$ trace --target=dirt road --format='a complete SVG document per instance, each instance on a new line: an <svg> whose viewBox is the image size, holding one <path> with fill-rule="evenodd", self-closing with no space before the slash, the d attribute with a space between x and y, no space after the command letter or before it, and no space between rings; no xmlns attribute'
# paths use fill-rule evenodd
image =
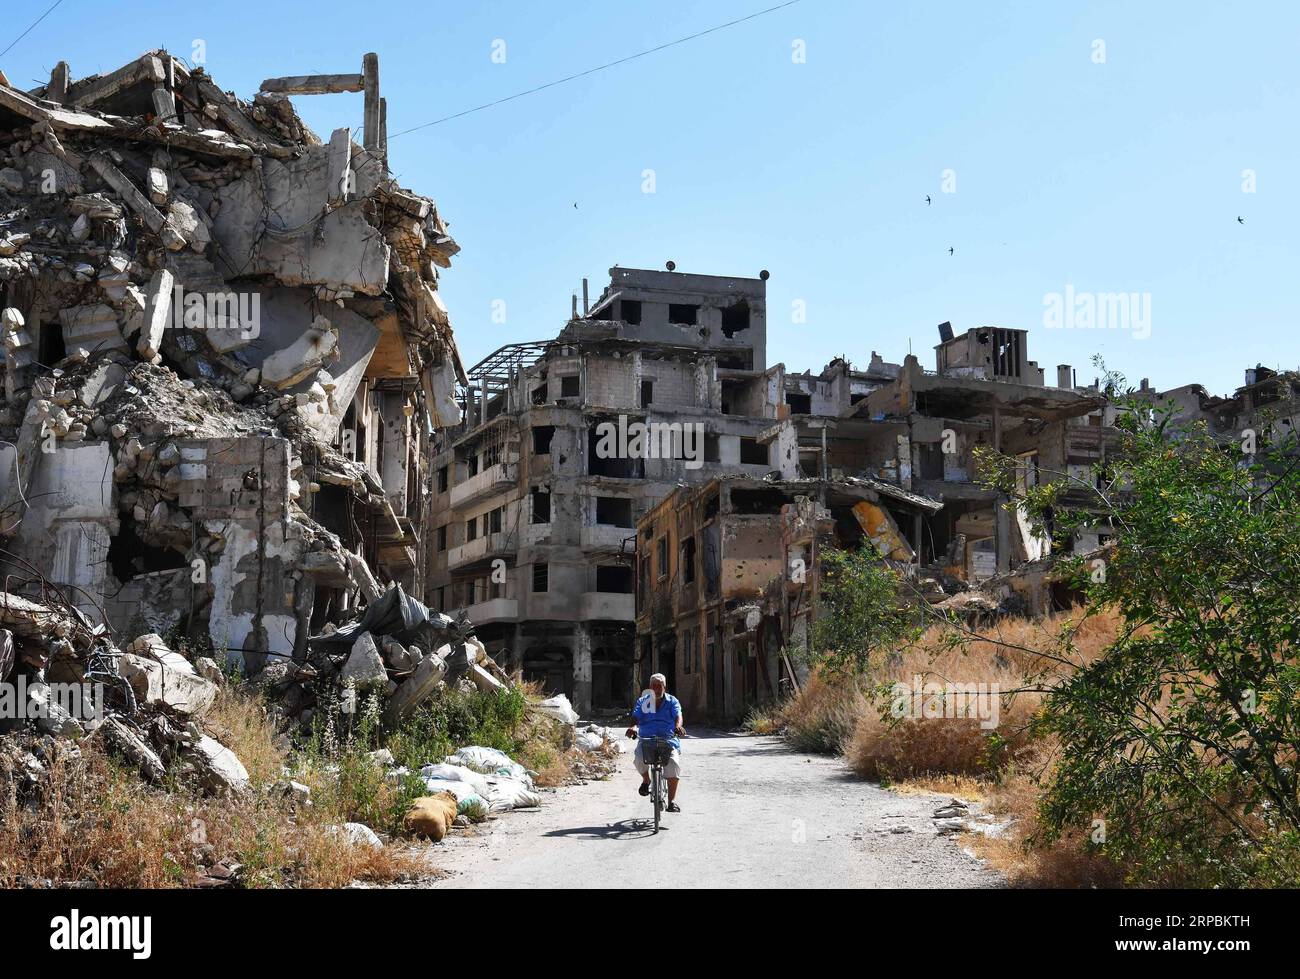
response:
<svg viewBox="0 0 1300 979"><path fill-rule="evenodd" d="M546 793L541 811L504 814L476 837L457 835L435 849L431 862L453 872L433 887L615 887L656 883L686 887L998 887L1000 879L949 837L937 836L932 813L946 798L896 795L857 778L838 759L794 753L777 738L701 731L684 742L679 814L665 814L664 827L656 837L650 830L651 804L636 793L637 780L629 752L622 755L615 778Z"/></svg>

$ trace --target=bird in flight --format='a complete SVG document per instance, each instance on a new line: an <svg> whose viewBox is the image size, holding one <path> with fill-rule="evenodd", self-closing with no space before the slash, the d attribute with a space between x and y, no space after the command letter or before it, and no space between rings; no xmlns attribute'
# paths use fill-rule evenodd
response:
<svg viewBox="0 0 1300 979"><path fill-rule="evenodd" d="M949 252L949 253L951 257L954 253L954 248L950 245Z"/></svg>
<svg viewBox="0 0 1300 979"><path fill-rule="evenodd" d="M574 209L576 209L578 208L578 204L575 202L573 205Z"/></svg>
<svg viewBox="0 0 1300 979"><path fill-rule="evenodd" d="M926 195L925 200L928 207L931 203L931 199L930 195Z"/></svg>
<svg viewBox="0 0 1300 979"><path fill-rule="evenodd" d="M1240 216L1237 217L1237 222L1244 225L1244 219Z"/></svg>

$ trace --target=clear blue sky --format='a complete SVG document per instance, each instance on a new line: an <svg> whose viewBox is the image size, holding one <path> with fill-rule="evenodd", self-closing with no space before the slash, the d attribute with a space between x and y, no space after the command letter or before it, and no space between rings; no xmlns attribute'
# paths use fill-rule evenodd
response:
<svg viewBox="0 0 1300 979"><path fill-rule="evenodd" d="M585 274L598 292L612 264L747 276L769 268L769 361L816 370L838 353L864 364L873 349L898 362L911 346L930 367L938 322L1029 328L1030 356L1048 369L1069 362L1089 381L1095 352L1117 369L1165 388L1196 381L1227 394L1249 366L1300 367L1300 229L1300 5L1293 3L1056 2L899 4L805 0L790 8L517 101L392 139L390 162L404 184L437 200L463 249L442 286L467 364L506 343L555 335ZM221 86L250 98L264 76L359 70L363 52L378 51L391 134L770 6L778 0L389 2L65 2L0 60L15 84L37 84L61 57L77 76L114 68L153 46L188 58L195 38L206 41L207 66ZM1070 284L1077 291L1150 293L1152 333L1144 341L1119 330L1045 330L1043 297ZM361 123L361 95L299 97L299 110L318 132ZM0 50L53 0L5 0ZM1257 193L1242 194L1242 170L1256 173ZM507 323L492 323L492 301L505 300ZM942 193L943 170L956 172L956 194ZM806 302L807 323L790 322L795 300ZM794 40L806 43L806 64L791 61ZM641 192L646 169L655 170L656 193ZM505 40L505 63L492 61L494 40ZM1094 62L1097 39L1105 43L1105 63Z"/></svg>

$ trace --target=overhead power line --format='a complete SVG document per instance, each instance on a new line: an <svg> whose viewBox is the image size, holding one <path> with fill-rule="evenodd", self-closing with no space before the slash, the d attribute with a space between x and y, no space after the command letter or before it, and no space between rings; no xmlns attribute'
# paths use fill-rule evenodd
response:
<svg viewBox="0 0 1300 979"><path fill-rule="evenodd" d="M3 57L55 9L60 6L63 0L56 0L56 2L49 8L35 21L15 39L2 51L0 51L0 57Z"/></svg>
<svg viewBox="0 0 1300 979"><path fill-rule="evenodd" d="M788 0L782 3L709 28L580 72L557 79L543 84L436 120L403 130L388 137L390 139L434 126L540 92L586 76L591 75L740 24L800 3L803 0Z"/></svg>

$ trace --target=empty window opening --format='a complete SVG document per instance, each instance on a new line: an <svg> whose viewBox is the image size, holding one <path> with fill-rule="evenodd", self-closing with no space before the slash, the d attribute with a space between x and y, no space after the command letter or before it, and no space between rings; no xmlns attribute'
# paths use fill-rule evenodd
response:
<svg viewBox="0 0 1300 979"><path fill-rule="evenodd" d="M588 429L587 468L588 475L603 476L617 478L644 478L644 453L632 453L630 444L626 447L620 446L617 438L612 440L602 435L604 431L598 422Z"/></svg>
<svg viewBox="0 0 1300 979"><path fill-rule="evenodd" d="M503 507L499 507L488 513L488 533L499 533L502 529L502 525Z"/></svg>
<svg viewBox="0 0 1300 979"><path fill-rule="evenodd" d="M682 304L669 304L669 322L678 325L697 325L699 305Z"/></svg>
<svg viewBox="0 0 1300 979"><path fill-rule="evenodd" d="M634 526L632 511L632 499L609 497L596 497L596 523L598 524L629 528Z"/></svg>
<svg viewBox="0 0 1300 979"><path fill-rule="evenodd" d="M811 414L811 395L789 392L787 390L785 399L787 404L790 408L792 414L799 414L804 415Z"/></svg>
<svg viewBox="0 0 1300 979"><path fill-rule="evenodd" d="M631 567L617 565L597 566L596 571L596 592L627 594L633 593L633 576Z"/></svg>
<svg viewBox="0 0 1300 979"><path fill-rule="evenodd" d="M438 493L446 493L449 487L449 475L447 466L441 466L437 472L437 489Z"/></svg>
<svg viewBox="0 0 1300 979"><path fill-rule="evenodd" d="M536 524L545 524L550 522L551 516L551 493L540 489L532 489L532 516L531 523Z"/></svg>
<svg viewBox="0 0 1300 979"><path fill-rule="evenodd" d="M580 380L579 375L566 375L561 377L561 387L560 396L563 398L576 398L580 396Z"/></svg>
<svg viewBox="0 0 1300 979"><path fill-rule="evenodd" d="M792 501L788 495L780 490L768 489L733 489L730 495L731 511L738 514L779 514L782 506Z"/></svg>
<svg viewBox="0 0 1300 979"><path fill-rule="evenodd" d="M682 579L684 584L692 584L695 580L695 567L696 545L694 537L684 539L682 551Z"/></svg>
<svg viewBox="0 0 1300 979"><path fill-rule="evenodd" d="M111 536L107 558L113 574L119 582L126 582L139 575L168 570L190 568L182 553L167 547L160 547L148 544L138 536L132 523L123 520L118 534Z"/></svg>
<svg viewBox="0 0 1300 979"><path fill-rule="evenodd" d="M542 455L549 454L551 450L551 444L555 431L555 426L537 426L532 429L533 439L533 453L536 455Z"/></svg>
<svg viewBox="0 0 1300 979"><path fill-rule="evenodd" d="M717 367L724 369L753 370L753 356L752 351L746 350L733 353L719 353L716 359Z"/></svg>
<svg viewBox="0 0 1300 979"><path fill-rule="evenodd" d="M40 327L39 340L39 362L46 365L53 365L67 356L66 347L61 325L57 322L43 322Z"/></svg>
<svg viewBox="0 0 1300 979"><path fill-rule="evenodd" d="M704 444L704 461L707 463L720 463L720 443L718 434L710 434L706 433Z"/></svg>
<svg viewBox="0 0 1300 979"><path fill-rule="evenodd" d="M625 322L631 325L639 325L642 320L642 310L640 301L630 300L622 300L620 303L620 318Z"/></svg>
<svg viewBox="0 0 1300 979"><path fill-rule="evenodd" d="M532 591L535 593L549 591L549 565L546 563L533 564L532 583Z"/></svg>
<svg viewBox="0 0 1300 979"><path fill-rule="evenodd" d="M733 338L737 332L741 332L748 329L750 325L750 310L746 301L742 300L722 309L722 331L725 337Z"/></svg>
<svg viewBox="0 0 1300 979"><path fill-rule="evenodd" d="M447 550L447 526L444 525L437 528L436 542L436 549L441 552Z"/></svg>
<svg viewBox="0 0 1300 979"><path fill-rule="evenodd" d="M740 463L750 465L767 465L769 460L766 446L761 444L754 438L740 437Z"/></svg>
<svg viewBox="0 0 1300 979"><path fill-rule="evenodd" d="M641 407L647 407L651 405L653 401L653 396L654 382L651 380L645 380L641 381L640 396Z"/></svg>
<svg viewBox="0 0 1300 979"><path fill-rule="evenodd" d="M657 573L660 578L666 577L668 573L668 551L667 536L660 538L657 543Z"/></svg>
<svg viewBox="0 0 1300 979"><path fill-rule="evenodd" d="M465 539L467 543L476 539L478 535L478 518L470 518L465 525Z"/></svg>

